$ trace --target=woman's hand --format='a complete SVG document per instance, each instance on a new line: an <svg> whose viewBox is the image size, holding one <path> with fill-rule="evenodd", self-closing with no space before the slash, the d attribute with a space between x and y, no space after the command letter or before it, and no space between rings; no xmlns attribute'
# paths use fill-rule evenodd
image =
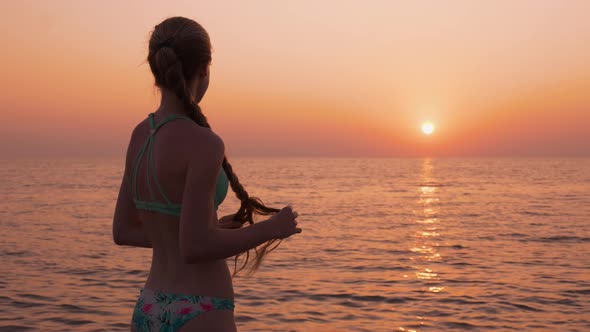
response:
<svg viewBox="0 0 590 332"><path fill-rule="evenodd" d="M232 214L224 216L218 220L218 224L220 228L224 228L228 229L239 228L243 226L240 222L232 220L234 219L235 214Z"/></svg>
<svg viewBox="0 0 590 332"><path fill-rule="evenodd" d="M298 213L292 210L292 206L289 204L283 208L268 220L272 220L274 228L274 237L279 239L283 239L302 232L302 228L296 227L298 223L295 219L298 217Z"/></svg>

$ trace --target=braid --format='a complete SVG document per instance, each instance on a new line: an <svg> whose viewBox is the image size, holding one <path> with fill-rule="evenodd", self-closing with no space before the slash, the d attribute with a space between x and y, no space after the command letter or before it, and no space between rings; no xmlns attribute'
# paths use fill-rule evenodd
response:
<svg viewBox="0 0 590 332"><path fill-rule="evenodd" d="M178 97L189 117L199 125L207 128L211 128L206 117L201 110L200 106L193 101L193 97L184 74L186 68L183 68L181 60L173 48L173 44L167 44L159 48L151 49L148 59L156 80L156 85L170 89ZM279 209L266 206L259 198L250 196L239 181L231 165L228 161L225 155L221 166L227 175L231 187L236 196L241 202L240 206L233 219L239 222L243 225L245 223L254 224L254 215L268 215L276 213L280 211ZM256 271L259 267L265 255L273 250L281 243L282 239L272 239L261 245L261 249L255 248L256 258L250 270L250 274ZM233 278L239 272L245 268L249 260L249 249L235 256L234 261L234 269ZM239 257L246 253L246 258L242 266L238 270L237 265ZM273 248L267 249L277 240L279 241Z"/></svg>

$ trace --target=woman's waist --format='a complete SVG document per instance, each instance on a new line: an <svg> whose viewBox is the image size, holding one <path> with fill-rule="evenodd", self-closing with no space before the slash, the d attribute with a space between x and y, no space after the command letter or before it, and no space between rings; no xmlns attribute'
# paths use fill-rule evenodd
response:
<svg viewBox="0 0 590 332"><path fill-rule="evenodd" d="M218 260L205 263L191 264L179 263L181 264L172 264L169 262L160 262L154 258L150 272L144 287L149 289L169 292L220 297L229 298L233 298L234 294L231 274L225 260Z"/></svg>

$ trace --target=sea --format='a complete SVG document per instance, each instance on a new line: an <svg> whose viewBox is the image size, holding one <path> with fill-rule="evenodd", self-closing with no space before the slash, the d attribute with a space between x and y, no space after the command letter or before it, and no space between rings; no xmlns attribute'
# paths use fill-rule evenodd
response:
<svg viewBox="0 0 590 332"><path fill-rule="evenodd" d="M298 222L303 232L283 240L264 260L259 270L249 277L242 271L234 280L236 326L242 331L590 331L590 159L530 158L413 158L243 158L228 158L249 195L259 197L266 205L280 208L290 203L299 214ZM151 249L114 245L112 238L112 218L123 169L123 158L43 158L0 160L0 331L129 331L133 307L150 269ZM231 190L218 211L220 216L236 212L239 202ZM233 273L233 259L228 257L228 265Z"/></svg>

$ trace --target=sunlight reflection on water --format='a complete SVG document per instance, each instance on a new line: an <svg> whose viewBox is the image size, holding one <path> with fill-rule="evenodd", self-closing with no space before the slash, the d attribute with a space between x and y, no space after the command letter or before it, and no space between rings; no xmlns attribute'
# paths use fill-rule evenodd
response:
<svg viewBox="0 0 590 332"><path fill-rule="evenodd" d="M437 250L438 244L436 241L444 230L441 225L441 220L435 217L439 211L440 200L437 194L438 184L433 174L433 164L432 159L424 159L421 164L421 184L418 189L419 196L416 205L420 208L413 211L416 219L416 225L427 225L418 227L413 233L414 245L408 250L417 253L421 256L409 258L416 263L412 267L417 270L414 274L418 280L424 281L422 290L434 293L441 293L445 288L441 282L441 276L433 270L437 267L427 263L435 261L440 262L443 260L440 254ZM400 326L398 330L405 331L415 331Z"/></svg>
<svg viewBox="0 0 590 332"><path fill-rule="evenodd" d="M236 297L236 321L240 331L392 331L513 330L540 331L553 330L584 331L590 322L582 313L590 312L590 267L588 263L590 248L590 160L448 159L235 159L234 166L247 190L274 207L291 202L299 213L303 234L287 239L268 256L255 276L234 278ZM8 319L1 322L23 331L127 331L137 293L148 274L151 250L117 247L112 243L111 218L122 169L122 160L83 160L1 161L0 225L5 235L0 245L2 259L0 285L0 309ZM239 203L230 193L220 208L220 215L234 213ZM233 259L228 262L233 272Z"/></svg>

